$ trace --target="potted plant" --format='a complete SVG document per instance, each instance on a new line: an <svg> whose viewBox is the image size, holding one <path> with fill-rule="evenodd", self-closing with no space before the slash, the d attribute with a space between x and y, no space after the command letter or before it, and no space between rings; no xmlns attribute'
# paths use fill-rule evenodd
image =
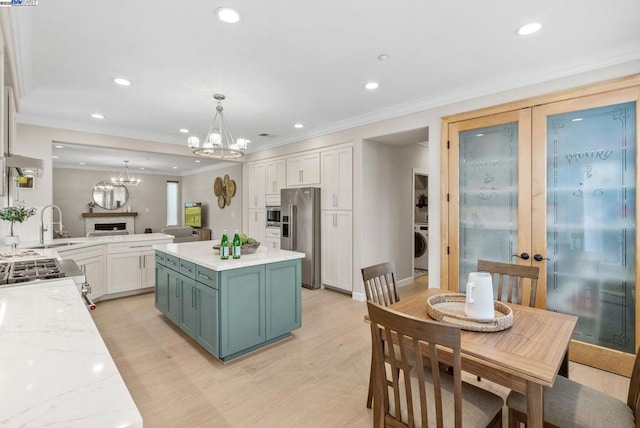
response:
<svg viewBox="0 0 640 428"><path fill-rule="evenodd" d="M21 223L36 213L36 208L28 208L21 206L17 206L13 207L7 207L0 210L0 219L11 222L10 236L5 239L5 244L10 245L16 246L18 242L18 237L14 235L14 223L17 222Z"/></svg>

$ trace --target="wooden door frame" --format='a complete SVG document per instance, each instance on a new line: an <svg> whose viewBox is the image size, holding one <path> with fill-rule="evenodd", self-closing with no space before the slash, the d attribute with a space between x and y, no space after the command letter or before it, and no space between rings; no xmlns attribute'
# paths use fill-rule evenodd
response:
<svg viewBox="0 0 640 428"><path fill-rule="evenodd" d="M449 224L451 206L450 189L451 172L449 167L450 143L449 127L452 123L523 109L529 109L542 104L549 104L633 87L640 88L640 74L635 74L626 77L578 87L554 93L542 95L498 105L442 117L440 126L441 130L441 153L440 157L441 173L441 183L440 187L441 203L440 211L441 219L440 236L441 240L440 255L441 288L457 290L457 282L453 282L450 273L450 256L457 253L450 248L457 236L451 236L451 228ZM634 355L612 350L603 353L604 348L582 342L572 341L570 348L570 358L575 361L601 368L630 377L635 357ZM640 233L636 233L636 291L640 290ZM636 353L640 343L640 298L636 297ZM636 164L637 172L640 176L640 143L637 147ZM636 134L639 141L640 127L640 113L637 113ZM636 224L639 225L640 209L636 208ZM636 203L639 208L640 204L637 199Z"/></svg>

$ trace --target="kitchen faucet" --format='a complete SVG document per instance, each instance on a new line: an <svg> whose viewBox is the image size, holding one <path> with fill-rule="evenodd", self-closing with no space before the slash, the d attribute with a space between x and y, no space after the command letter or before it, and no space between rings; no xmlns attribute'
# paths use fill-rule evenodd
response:
<svg viewBox="0 0 640 428"><path fill-rule="evenodd" d="M41 212L40 243L40 244L44 244L44 231L48 231L48 227L45 227L44 222L44 213L47 208L52 208L52 217L51 226L53 227L54 224L58 224L60 228L60 233L63 229L62 218L62 213L60 208L54 204L44 206ZM59 222L53 222L53 209L56 208L59 214Z"/></svg>

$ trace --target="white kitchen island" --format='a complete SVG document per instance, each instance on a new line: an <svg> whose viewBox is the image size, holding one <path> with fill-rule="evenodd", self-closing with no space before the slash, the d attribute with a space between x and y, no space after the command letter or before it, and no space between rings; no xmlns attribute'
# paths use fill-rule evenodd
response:
<svg viewBox="0 0 640 428"><path fill-rule="evenodd" d="M0 426L13 427L88 427L106 428L143 427L142 418L73 281L66 280L0 287Z"/></svg>

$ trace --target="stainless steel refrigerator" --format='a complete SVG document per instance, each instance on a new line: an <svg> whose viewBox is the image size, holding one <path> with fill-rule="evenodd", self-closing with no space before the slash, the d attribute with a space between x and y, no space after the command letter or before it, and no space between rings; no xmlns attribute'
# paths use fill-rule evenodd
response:
<svg viewBox="0 0 640 428"><path fill-rule="evenodd" d="M321 216L320 203L320 188L281 189L281 249L303 252L306 256L302 260L302 286L312 289L321 288L320 268L321 246L320 223Z"/></svg>

